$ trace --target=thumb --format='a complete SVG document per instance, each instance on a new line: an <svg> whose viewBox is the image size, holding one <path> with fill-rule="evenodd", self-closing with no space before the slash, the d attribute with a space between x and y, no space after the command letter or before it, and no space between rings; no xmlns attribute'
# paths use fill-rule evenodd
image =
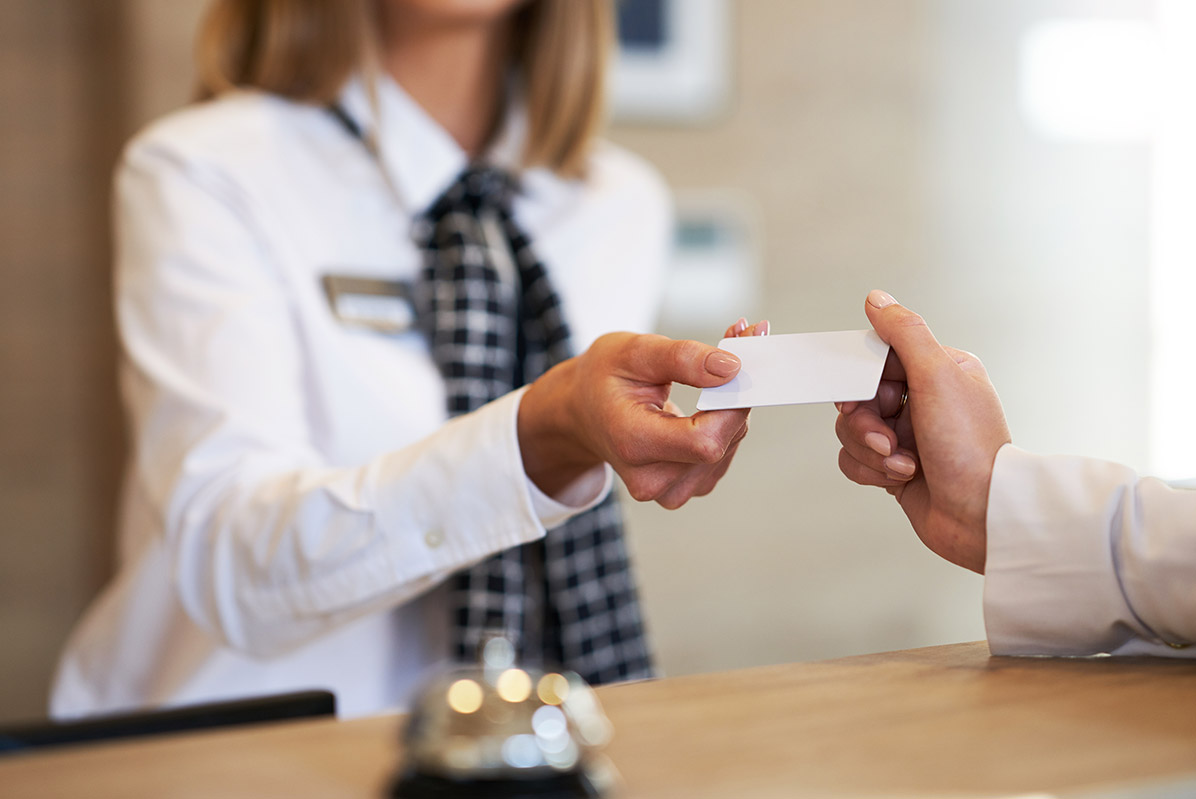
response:
<svg viewBox="0 0 1196 799"><path fill-rule="evenodd" d="M717 386L726 383L738 373L741 363L735 355L695 340L674 340L660 335L640 335L633 338L626 344L629 348L627 362L634 379L661 385L676 382L700 388Z"/></svg>
<svg viewBox="0 0 1196 799"><path fill-rule="evenodd" d="M938 342L921 316L899 304L888 293L878 290L869 292L865 306L866 315L881 339L888 343L904 368L908 382L917 382L917 376L928 371L953 363L953 359Z"/></svg>

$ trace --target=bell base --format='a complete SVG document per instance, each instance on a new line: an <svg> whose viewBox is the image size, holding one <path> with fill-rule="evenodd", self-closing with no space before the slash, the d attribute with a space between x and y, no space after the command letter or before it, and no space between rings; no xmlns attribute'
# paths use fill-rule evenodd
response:
<svg viewBox="0 0 1196 799"><path fill-rule="evenodd" d="M390 795L393 799L597 799L602 795L584 772L574 771L504 779L455 779L439 775L410 772L402 774L393 785Z"/></svg>

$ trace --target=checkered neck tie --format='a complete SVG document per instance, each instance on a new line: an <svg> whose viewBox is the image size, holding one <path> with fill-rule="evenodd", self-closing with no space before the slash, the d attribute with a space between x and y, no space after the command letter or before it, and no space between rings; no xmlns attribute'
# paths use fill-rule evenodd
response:
<svg viewBox="0 0 1196 799"><path fill-rule="evenodd" d="M417 317L445 382L450 416L470 412L530 381L571 355L569 333L549 277L512 217L511 206L518 187L506 172L476 165L466 170L415 223L414 238L425 253L425 266L413 293ZM480 643L497 632L512 640L524 663L571 668L592 684L651 676L652 665L624 540L618 499L612 494L603 503L550 531L544 539L496 555L454 576L451 595L454 654L463 661L474 661Z"/></svg>

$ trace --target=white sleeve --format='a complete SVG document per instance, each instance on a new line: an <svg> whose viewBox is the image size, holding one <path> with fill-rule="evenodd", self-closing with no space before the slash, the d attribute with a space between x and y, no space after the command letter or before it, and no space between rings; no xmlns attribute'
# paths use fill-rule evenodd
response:
<svg viewBox="0 0 1196 799"><path fill-rule="evenodd" d="M1154 478L1141 478L1127 466L1079 457L1037 456L1006 444L996 457L988 507L984 616L991 652L1000 655L1038 655L1145 654L1196 658L1196 647L1184 646L1196 641L1196 491L1176 489Z"/></svg>
<svg viewBox="0 0 1196 799"><path fill-rule="evenodd" d="M353 468L333 468L320 457L307 418L301 345L283 282L238 188L219 173L148 145L128 152L117 178L117 311L124 358L122 379L133 435L133 478L154 508L171 563L173 588L194 622L231 647L260 657L284 652L352 619L406 602L464 566L544 535L544 521L555 523L571 509L532 494L522 464L516 430L519 391L447 423L426 439Z"/></svg>

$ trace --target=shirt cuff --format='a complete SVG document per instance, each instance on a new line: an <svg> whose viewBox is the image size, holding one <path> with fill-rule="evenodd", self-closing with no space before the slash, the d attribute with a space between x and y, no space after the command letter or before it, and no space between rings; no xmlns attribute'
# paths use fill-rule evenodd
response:
<svg viewBox="0 0 1196 799"><path fill-rule="evenodd" d="M998 655L1087 655L1116 650L1135 634L1133 616L1118 582L1109 530L1128 484L1133 485L1133 471L1114 464L1082 458L1034 455L1007 444L998 453L994 465L987 512L987 552L984 589L984 618L991 652Z"/></svg>
<svg viewBox="0 0 1196 799"><path fill-rule="evenodd" d="M555 498L547 495L529 478L525 477L533 511L546 530L558 526L574 516L594 507L606 498L613 485L613 468L604 463L586 472L563 489ZM516 392L512 421L517 427L518 411L526 386Z"/></svg>
<svg viewBox="0 0 1196 799"><path fill-rule="evenodd" d="M613 485L613 469L605 463L590 470L566 487L556 499L550 497L543 492L528 478L527 483L531 496L533 511L547 530L562 524L570 518L594 507L606 498Z"/></svg>
<svg viewBox="0 0 1196 799"><path fill-rule="evenodd" d="M526 480L516 434L518 397L508 393L472 412L451 418L429 437L373 461L366 480L369 489L363 502L354 500L354 476L350 473L347 487L336 493L340 504L352 509L375 507L390 548L388 557L370 558L367 563L387 563L405 580L453 572L495 553L542 537L545 531L532 505L530 493L520 489Z"/></svg>

